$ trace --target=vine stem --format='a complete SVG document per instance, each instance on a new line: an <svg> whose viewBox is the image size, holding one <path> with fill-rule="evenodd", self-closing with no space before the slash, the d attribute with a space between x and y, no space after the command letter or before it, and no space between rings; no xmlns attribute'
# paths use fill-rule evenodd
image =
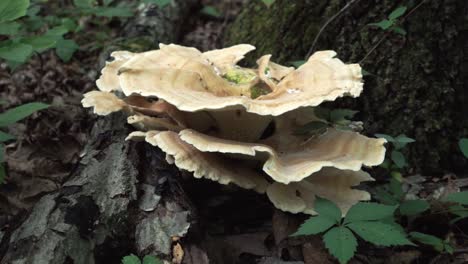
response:
<svg viewBox="0 0 468 264"><path fill-rule="evenodd" d="M320 36L326 27L334 20L340 15L354 3L360 0L351 0L337 13L330 18L325 23L320 29L313 42L311 47L306 55L306 59L310 57L314 50L317 42Z"/></svg>

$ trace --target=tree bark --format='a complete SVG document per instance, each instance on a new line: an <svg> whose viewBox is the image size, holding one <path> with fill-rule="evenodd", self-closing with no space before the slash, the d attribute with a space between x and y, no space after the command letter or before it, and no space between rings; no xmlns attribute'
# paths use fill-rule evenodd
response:
<svg viewBox="0 0 468 264"><path fill-rule="evenodd" d="M467 173L468 162L462 155L457 145L459 139L468 135L468 96L467 92L468 68L467 43L468 2L460 0L420 0L414 1L374 0L372 1L356 1L328 25L318 39L314 50L331 49L337 51L339 58L348 63L359 63L370 75L365 76L365 85L363 94L357 99L344 98L339 100L332 106L350 108L361 111L356 119L363 120L367 134L382 133L393 135L404 133L418 141L408 146L407 156L412 167L423 173L438 173L446 171ZM290 61L304 59L322 26L350 1L334 0L301 0L295 1L277 0L268 8L260 1L250 1L237 19L229 28L225 36L225 46L238 43L250 43L258 48L250 58L250 63L261 54L273 54L273 60L283 63ZM399 19L399 24L408 34L403 35L369 26L368 24L386 19L389 14L399 6L408 6L408 11Z"/></svg>
<svg viewBox="0 0 468 264"><path fill-rule="evenodd" d="M13 231L3 235L2 244L1 263L48 264L74 263L79 264L106 263L120 263L122 257L131 253L144 255L149 254L168 258L171 253L173 238L185 235L190 225L188 218L191 214L191 205L179 183L180 175L176 169L165 164L165 155L156 149L144 143L126 142L125 138L131 130L126 124L126 118L121 114L114 114L109 117L99 118L92 131L89 144L85 147L82 159L77 169L58 192L46 195L36 204L27 219ZM176 42L181 32L181 24L197 1L175 0L162 11L154 7L143 8L121 36L125 39L142 35L153 43L166 42Z"/></svg>

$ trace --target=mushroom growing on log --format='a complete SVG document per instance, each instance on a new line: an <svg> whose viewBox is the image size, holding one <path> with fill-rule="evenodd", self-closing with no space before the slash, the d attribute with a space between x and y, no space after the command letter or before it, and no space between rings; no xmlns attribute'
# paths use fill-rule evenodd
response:
<svg viewBox="0 0 468 264"><path fill-rule="evenodd" d="M123 111L133 115L127 120L139 130L130 134L127 139L143 140L158 147L166 153L168 161L173 161L178 168L192 172L195 178L206 178L224 184L234 183L240 187L266 193L276 207L289 212L315 214L312 206L317 195L333 201L342 209L343 215L354 204L361 200L367 200L371 197L367 192L351 188L361 182L373 179L361 170L362 166L374 166L380 164L385 157L384 139L369 138L353 131L328 128L321 135L297 134L297 130L311 122L321 120L313 111L320 103L344 96L358 97L363 88L361 69L358 64L345 64L335 57L336 53L332 51L320 51L313 54L306 63L295 70L270 61L270 55L265 55L256 62L260 65L257 69L243 68L236 65L253 46L246 44L205 52L190 47L160 44L160 49L141 53L132 53L121 51L112 53L114 60L106 65L97 84L100 90L86 93L82 102L84 107L94 107L94 113L105 115L115 111ZM265 133L269 128L273 128L273 133ZM121 100L111 92L122 95Z"/></svg>

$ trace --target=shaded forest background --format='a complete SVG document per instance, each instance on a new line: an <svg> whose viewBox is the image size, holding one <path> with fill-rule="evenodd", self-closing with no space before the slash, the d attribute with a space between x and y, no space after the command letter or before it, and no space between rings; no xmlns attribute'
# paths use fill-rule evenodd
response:
<svg viewBox="0 0 468 264"><path fill-rule="evenodd" d="M357 1L348 8L338 17L330 22L317 39L314 50L332 49L338 53L338 57L348 63L359 63L369 73L365 78L364 93L357 100L347 98L341 99L332 105L359 110L358 119L363 120L366 134L384 133L396 136L401 133L416 139L416 143L409 145L407 154L410 160L410 165L415 171L427 174L448 172L467 173L468 165L457 147L458 140L468 133L468 91L467 87L468 73L467 42L468 35L467 18L468 7L465 1L392 1ZM250 58L255 58L262 54L274 54L272 59L282 63L303 59L312 47L313 43L322 26L345 6L344 1L319 0L315 1L300 0L296 1L278 0L268 9L257 1L250 1L236 20L228 29L225 36L225 45L237 43L250 43L258 48ZM368 25L384 19L399 6L407 6L408 11L400 23L407 33L403 35L385 31Z"/></svg>
<svg viewBox="0 0 468 264"><path fill-rule="evenodd" d="M83 18L87 31L75 38L81 47L66 64L52 52L36 53L30 61L12 72L2 63L0 71L0 96L8 102L1 106L1 111L26 102L39 101L50 103L50 108L8 129L19 138L6 146L7 180L0 188L0 254L3 263L120 263L122 256L134 253L142 256L148 254L170 258L180 242L185 253L184 264L228 263L264 263L334 263L318 237L290 239L288 235L295 231L306 216L288 214L275 210L264 196L230 186L226 187L204 180L194 180L192 176L165 163L163 153L149 146L123 140L131 130L122 114L100 119L81 107L80 101L85 92L95 89L95 81L111 51L123 49L139 52L157 48L159 43L175 43L207 50L246 42L257 47L242 63L253 67L259 55L272 54L272 61L288 65L293 61L304 60L311 51L334 49L345 63L360 63L366 73L364 91L360 98L342 98L325 106L355 109L359 111L354 119L364 121L364 134L384 133L394 136L404 134L417 140L403 150L409 164L402 173L406 176L422 175L422 193L428 197L442 188L452 191L467 185L465 178L468 171L468 163L459 150L458 139L468 136L468 2L461 0L295 0L276 0L270 7L261 1L173 0L164 8L148 4L126 20ZM394 263L391 259L405 260L409 263L463 263L468 257L461 248L462 261L429 248L381 248L364 244L354 263ZM466 234L450 225L446 215L436 217L427 214L408 224L421 230L466 245ZM383 20L400 5L408 8L398 23L406 35L384 30L368 25ZM71 5L72 1L51 1L50 9L42 9L45 13ZM377 168L371 173L383 183L389 179L387 171ZM201 12L206 5L218 8L220 15ZM148 202L148 193L158 198L144 205L152 208L147 211L141 209L142 201ZM104 28L108 35L103 42L96 35ZM173 240L173 233L180 234L179 240ZM89 48L99 42L99 48Z"/></svg>

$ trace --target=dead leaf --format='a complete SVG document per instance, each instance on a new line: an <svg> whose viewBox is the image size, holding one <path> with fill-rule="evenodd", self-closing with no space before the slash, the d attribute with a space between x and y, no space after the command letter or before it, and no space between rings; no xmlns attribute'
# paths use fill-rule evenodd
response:
<svg viewBox="0 0 468 264"><path fill-rule="evenodd" d="M184 256L184 252L180 243L176 243L173 247L172 254L173 256L172 263L177 264L181 264L183 260Z"/></svg>

